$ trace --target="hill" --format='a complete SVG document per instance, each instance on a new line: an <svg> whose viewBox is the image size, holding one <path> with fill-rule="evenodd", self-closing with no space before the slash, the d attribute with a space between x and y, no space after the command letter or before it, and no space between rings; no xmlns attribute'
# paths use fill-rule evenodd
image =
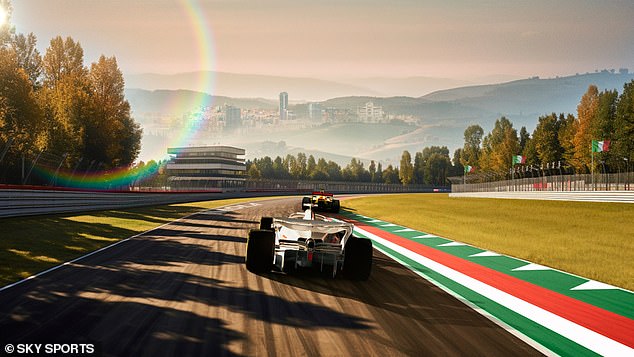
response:
<svg viewBox="0 0 634 357"><path fill-rule="evenodd" d="M494 122L502 116L508 117L517 129L524 125L531 132L536 125L539 116L551 113L576 113L576 107L589 86L594 83L600 90L615 89L621 92L624 84L634 80L634 74L617 74L603 72L546 79L533 78L490 85L469 86L439 91L420 97L405 97L355 96L335 97L322 102L322 108L332 107L354 111L358 107L370 101L383 107L384 111L391 115L411 115L419 118L418 126L393 130L395 127L354 123L343 123L297 131L287 130L271 130L265 133L249 134L246 138L222 139L237 141L244 145L266 141L285 142L294 149L334 154L338 162L352 156L389 162L397 162L402 150L419 151L426 146L448 146L451 151L462 146L464 129L471 124L480 124L487 132L492 129ZM242 108L259 108L276 110L278 100L238 98L215 96L187 90L154 90L126 89L126 95L137 118L144 113L166 113L177 115L194 110L202 104L211 105L229 104ZM304 104L290 105L299 114L305 112Z"/></svg>
<svg viewBox="0 0 634 357"><path fill-rule="evenodd" d="M218 72L191 72L170 75L156 74L125 74L126 87L150 90L186 90L196 92L213 90L213 94L226 97L251 98L256 98L260 97L272 99L277 98L280 92L288 92L290 101L301 100L323 100L331 97L353 95L381 95L381 93L370 89L350 84L318 79L246 74L241 74ZM209 78L210 83L201 83L201 78Z"/></svg>
<svg viewBox="0 0 634 357"><path fill-rule="evenodd" d="M125 94L126 98L129 102L135 114L150 113L158 113L168 115L180 115L183 113L198 109L201 105L210 106L227 104L243 108L252 108L275 109L278 105L276 101L259 98L234 98L222 96L215 96L204 93L187 90L147 90L131 88L125 88Z"/></svg>

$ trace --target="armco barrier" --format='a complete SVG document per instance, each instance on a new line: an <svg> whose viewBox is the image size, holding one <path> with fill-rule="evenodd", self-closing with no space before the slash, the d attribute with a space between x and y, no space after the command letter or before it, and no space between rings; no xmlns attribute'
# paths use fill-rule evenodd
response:
<svg viewBox="0 0 634 357"><path fill-rule="evenodd" d="M52 188L40 186L18 186L0 185L0 218L5 217L67 213L76 212L125 208L200 201L229 198L258 197L280 195L303 195L322 188L336 194L349 193L393 193L416 192L449 192L447 187L422 186L412 185L408 186L364 183L317 182L279 181L258 181L250 182L246 187L239 190L225 191L218 189L214 191L145 191L139 188L131 191L97 191L63 188Z"/></svg>
<svg viewBox="0 0 634 357"><path fill-rule="evenodd" d="M0 218L37 215L67 213L100 210L117 209L167 204L212 200L230 198L270 196L272 192L223 192L219 191L211 192L136 192L132 191L120 192L114 192L59 190L38 190L0 189ZM276 195L298 194L287 192L277 192Z"/></svg>

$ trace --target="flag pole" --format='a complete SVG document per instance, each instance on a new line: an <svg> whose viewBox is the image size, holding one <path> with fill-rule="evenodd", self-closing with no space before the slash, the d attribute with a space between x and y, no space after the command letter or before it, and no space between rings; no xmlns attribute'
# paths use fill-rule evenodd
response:
<svg viewBox="0 0 634 357"><path fill-rule="evenodd" d="M590 168L591 176L592 174L592 190L593 192L595 188L594 185L594 148L592 147L590 147L590 151L592 152L592 164Z"/></svg>

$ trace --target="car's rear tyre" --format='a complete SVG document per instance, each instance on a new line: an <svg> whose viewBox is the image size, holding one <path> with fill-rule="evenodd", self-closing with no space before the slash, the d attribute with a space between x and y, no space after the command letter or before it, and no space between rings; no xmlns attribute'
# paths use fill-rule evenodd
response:
<svg viewBox="0 0 634 357"><path fill-rule="evenodd" d="M250 230L247 243L245 262L248 270L254 273L263 273L268 272L273 268L273 264L275 244L275 233L271 230Z"/></svg>
<svg viewBox="0 0 634 357"><path fill-rule="evenodd" d="M340 201L338 200L333 200L332 208L332 212L337 213L341 212L340 211Z"/></svg>
<svg viewBox="0 0 634 357"><path fill-rule="evenodd" d="M260 229L263 230L273 230L272 226L273 222L273 218L271 217L261 217L260 225Z"/></svg>
<svg viewBox="0 0 634 357"><path fill-rule="evenodd" d="M303 211L307 209L311 208L311 198L309 197L303 197L302 201L302 205L301 207L302 211Z"/></svg>
<svg viewBox="0 0 634 357"><path fill-rule="evenodd" d="M367 280L370 276L372 264L372 255L373 253L371 240L364 238L350 237L347 242L345 247L345 251L343 271L345 277L354 280Z"/></svg>

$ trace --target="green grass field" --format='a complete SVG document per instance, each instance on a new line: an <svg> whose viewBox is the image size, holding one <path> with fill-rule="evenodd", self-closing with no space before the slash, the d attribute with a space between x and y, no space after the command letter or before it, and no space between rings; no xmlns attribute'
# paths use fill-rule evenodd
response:
<svg viewBox="0 0 634 357"><path fill-rule="evenodd" d="M380 198L370 197L345 200L341 203L345 209L365 215L515 257L628 289L634 291L634 205L623 203L599 203L472 198L449 198L447 194L409 194L405 195L385 195Z"/></svg>
<svg viewBox="0 0 634 357"><path fill-rule="evenodd" d="M9 218L1 220L0 243L0 287L80 256L110 244L156 227L201 210L248 201L259 200L254 198L222 200L120 210L101 211L78 214Z"/></svg>

